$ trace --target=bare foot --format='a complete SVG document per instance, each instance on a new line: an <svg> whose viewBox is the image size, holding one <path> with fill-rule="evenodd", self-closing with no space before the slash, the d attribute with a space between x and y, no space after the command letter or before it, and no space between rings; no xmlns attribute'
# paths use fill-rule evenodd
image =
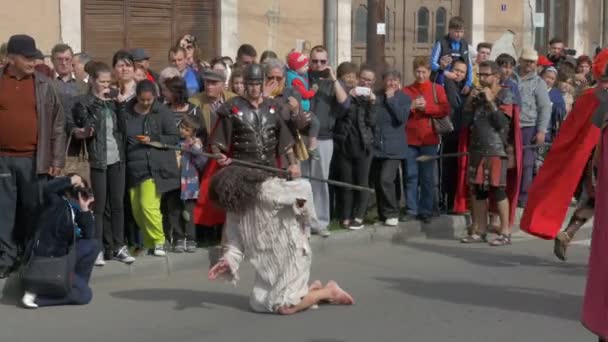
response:
<svg viewBox="0 0 608 342"><path fill-rule="evenodd" d="M315 281L309 285L309 292L319 290L323 288L323 286L320 280L317 280Z"/></svg>
<svg viewBox="0 0 608 342"><path fill-rule="evenodd" d="M282 306L284 307L281 307L277 310L279 314L284 315L291 315L296 313L295 306L290 306L292 307L286 306Z"/></svg>
<svg viewBox="0 0 608 342"><path fill-rule="evenodd" d="M332 290L333 297L330 302L333 304L342 305L351 305L355 304L355 302L351 295L342 289L340 287L335 281L329 281L325 287Z"/></svg>

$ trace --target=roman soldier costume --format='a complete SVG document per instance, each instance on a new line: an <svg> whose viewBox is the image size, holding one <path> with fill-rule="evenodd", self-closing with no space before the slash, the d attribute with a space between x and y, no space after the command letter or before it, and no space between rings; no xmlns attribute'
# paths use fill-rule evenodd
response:
<svg viewBox="0 0 608 342"><path fill-rule="evenodd" d="M210 141L211 150L215 153L221 153L233 158L269 166L280 166L280 156L287 154L294 144L294 139L284 119L291 117L288 108L278 100L266 98L256 107L245 97L237 96L224 103L217 111L218 120L212 130ZM196 223L207 226L224 224L225 220L225 212L213 204L209 197L209 188L212 176L221 168L216 160L212 160L207 167L202 177L201 190L194 213ZM258 64L253 64L244 69L244 83L257 83L262 84L264 77L262 67ZM288 160L295 163L295 158L290 154Z"/></svg>

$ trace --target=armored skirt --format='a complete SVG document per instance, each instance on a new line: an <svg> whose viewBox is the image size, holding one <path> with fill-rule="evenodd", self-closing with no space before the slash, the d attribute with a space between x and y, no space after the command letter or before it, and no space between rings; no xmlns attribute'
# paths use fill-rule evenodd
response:
<svg viewBox="0 0 608 342"><path fill-rule="evenodd" d="M280 307L297 305L307 293L311 262L311 250L303 226L315 223L316 219L310 183L303 180L289 181L273 177L263 182L259 187L260 191L255 203L238 213L228 212L226 226L226 250L224 257L230 267L232 280L238 280L237 272L242 259L248 259L256 270L255 282L250 299L250 307L257 312L276 312ZM305 200L304 205L300 207L296 200Z"/></svg>
<svg viewBox="0 0 608 342"><path fill-rule="evenodd" d="M508 157L490 156L484 156L479 153L471 152L469 157L468 174L469 184L485 187L502 187L506 186L507 181Z"/></svg>

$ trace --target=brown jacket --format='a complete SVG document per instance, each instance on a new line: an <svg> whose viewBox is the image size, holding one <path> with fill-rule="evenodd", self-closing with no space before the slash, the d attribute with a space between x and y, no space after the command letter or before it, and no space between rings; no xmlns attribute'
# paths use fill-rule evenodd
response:
<svg viewBox="0 0 608 342"><path fill-rule="evenodd" d="M38 116L38 142L36 154L36 170L37 174L47 174L51 166L63 168L65 164L65 146L66 142L65 121L65 115L59 98L51 80L42 74L36 71L34 74L36 98L36 108ZM0 67L0 75L4 74L4 69Z"/></svg>
<svg viewBox="0 0 608 342"><path fill-rule="evenodd" d="M189 98L189 102L200 107L201 108L202 116L201 128L204 127L207 131L208 136L211 136L211 132L218 118L216 114L211 113L210 102L206 94L203 92L194 95ZM222 95L224 103L230 99L237 96L237 95L229 91L224 91Z"/></svg>

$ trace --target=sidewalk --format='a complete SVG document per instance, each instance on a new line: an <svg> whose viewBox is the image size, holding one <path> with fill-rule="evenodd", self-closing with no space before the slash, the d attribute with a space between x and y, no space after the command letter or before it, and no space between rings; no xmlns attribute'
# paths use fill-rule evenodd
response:
<svg viewBox="0 0 608 342"><path fill-rule="evenodd" d="M402 242L412 237L422 237L430 239L454 240L455 245L458 245L458 239L466 234L466 228L468 224L467 217L459 216L444 215L434 218L430 224L425 225L418 221L400 223L398 227L387 227L380 224L367 225L362 229L357 231L341 230L334 230L330 237L324 238L317 236L312 236L311 243L313 250L326 249L338 243L353 242L357 241L362 243L385 240ZM148 277L169 277L173 272L200 267L202 278L205 278L209 266L207 249L201 247L197 253L189 253L179 254L169 253L167 257L160 257L147 256L139 257L133 265L125 265L115 261L110 261L102 268L95 268L91 282L92 284L129 278ZM0 286L3 290L0 302L15 301L22 293L18 280L18 276L15 272L9 279L0 280ZM513 229L514 243L517 243L518 238L529 236L516 225ZM568 222L575 208L570 208L564 224ZM517 217L518 222L523 212L518 208ZM584 228L592 227L592 222L588 222Z"/></svg>

